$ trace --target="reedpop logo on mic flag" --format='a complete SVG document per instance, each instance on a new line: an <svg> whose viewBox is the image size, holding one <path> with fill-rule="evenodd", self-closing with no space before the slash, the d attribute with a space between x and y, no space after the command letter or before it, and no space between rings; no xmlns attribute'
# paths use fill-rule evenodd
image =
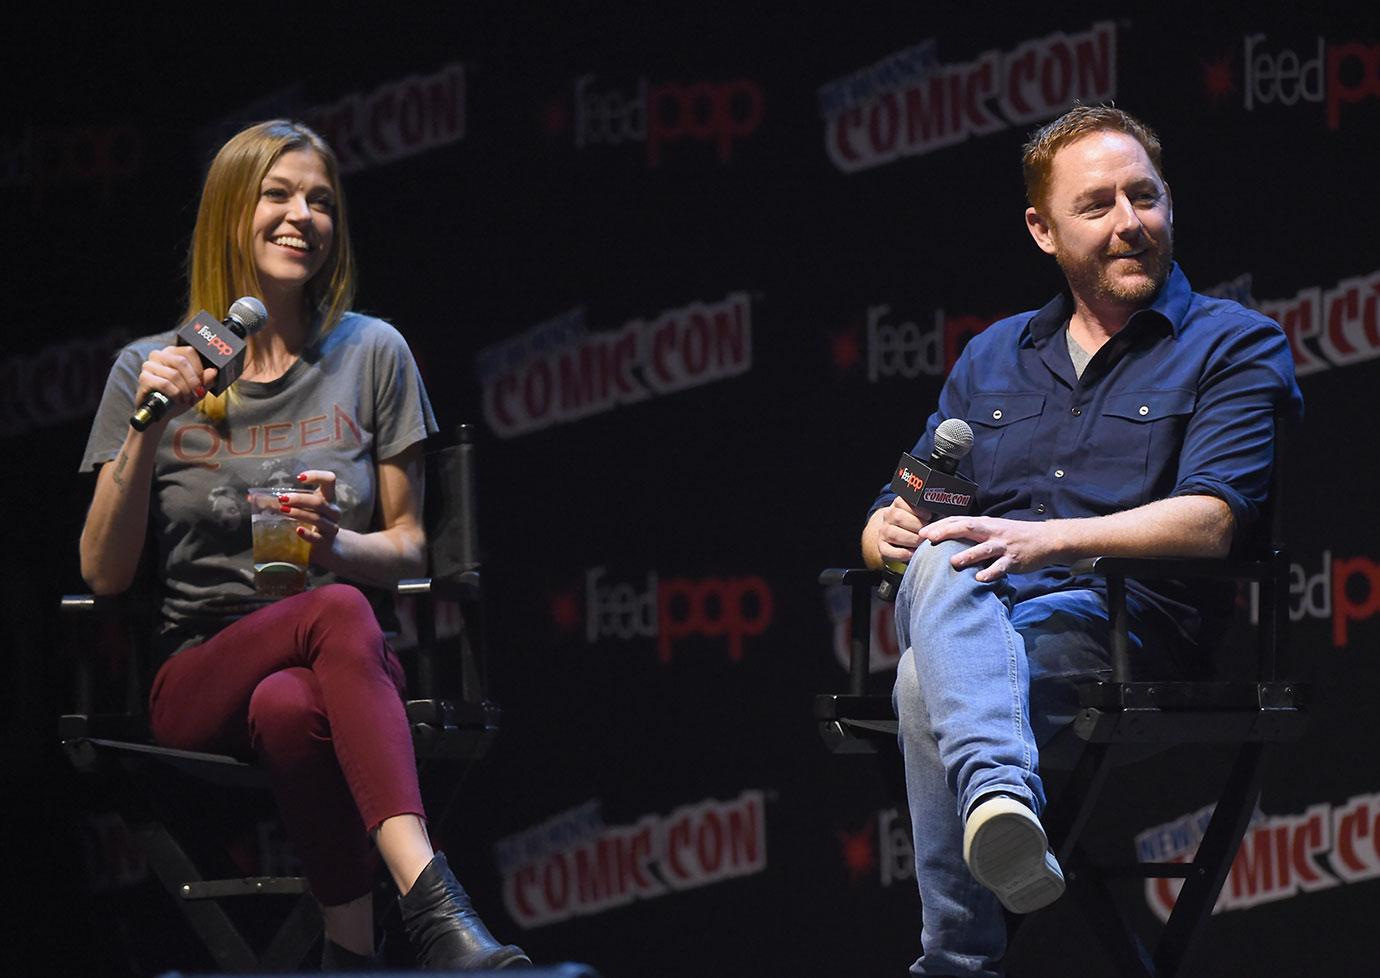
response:
<svg viewBox="0 0 1380 978"><path fill-rule="evenodd" d="M655 640L658 662L670 665L685 640L716 640L731 663L742 662L749 641L765 633L775 617L774 591L762 577L755 575L704 578L660 577L656 571L646 571L641 584L610 581L605 566L587 569L581 588L573 587L555 594L551 600L552 618L557 627L566 632L582 631L586 643L591 646L613 641Z"/></svg>

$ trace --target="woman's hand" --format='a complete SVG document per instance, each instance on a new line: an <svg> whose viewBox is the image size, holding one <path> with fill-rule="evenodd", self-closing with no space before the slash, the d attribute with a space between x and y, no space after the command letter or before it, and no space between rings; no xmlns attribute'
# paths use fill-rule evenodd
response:
<svg viewBox="0 0 1380 978"><path fill-rule="evenodd" d="M217 375L215 367L202 367L200 358L191 347L172 345L153 351L141 367L135 399L135 407L142 405L148 394L156 391L169 399L169 404L163 415L164 421L185 412L204 396Z"/></svg>
<svg viewBox="0 0 1380 978"><path fill-rule="evenodd" d="M331 552L340 528L341 511L335 504L335 473L327 470L306 470L298 474L297 480L302 483L315 483L315 489L309 489L304 485L301 491L283 494L280 498L284 514L299 522L296 533L312 545L311 562L321 564L321 558Z"/></svg>

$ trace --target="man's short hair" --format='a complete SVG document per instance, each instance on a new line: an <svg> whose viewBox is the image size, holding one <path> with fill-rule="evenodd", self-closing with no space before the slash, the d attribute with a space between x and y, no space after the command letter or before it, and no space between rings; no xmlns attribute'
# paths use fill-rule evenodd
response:
<svg viewBox="0 0 1380 978"><path fill-rule="evenodd" d="M1153 129L1127 112L1109 105L1095 106L1078 105L1044 126L1033 134L1023 148L1022 163L1028 204L1041 210L1047 201L1053 160L1059 149L1080 138L1101 131L1115 131L1131 136L1141 144L1160 178L1164 179L1159 138Z"/></svg>

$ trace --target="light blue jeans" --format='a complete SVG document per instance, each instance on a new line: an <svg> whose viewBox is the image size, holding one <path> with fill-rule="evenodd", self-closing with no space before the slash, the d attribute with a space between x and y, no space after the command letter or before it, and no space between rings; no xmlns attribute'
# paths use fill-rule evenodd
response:
<svg viewBox="0 0 1380 978"><path fill-rule="evenodd" d="M922 544L908 567L897 598L896 621L901 655L893 695L900 732L922 910L922 955L911 968L912 974L996 976L1007 944L1004 920L998 899L972 877L961 856L965 814L979 797L998 791L1026 800L1037 813L1043 810L1046 795L1038 772L1038 748L1072 720L1078 708L1073 681L1110 672L1105 596L1089 589L1055 592L1016 603L1006 578L986 585L975 580L976 568L954 571L948 559L972 544L949 540L936 545ZM1133 662L1147 675L1164 675L1176 638L1171 625L1151 610L1130 603Z"/></svg>

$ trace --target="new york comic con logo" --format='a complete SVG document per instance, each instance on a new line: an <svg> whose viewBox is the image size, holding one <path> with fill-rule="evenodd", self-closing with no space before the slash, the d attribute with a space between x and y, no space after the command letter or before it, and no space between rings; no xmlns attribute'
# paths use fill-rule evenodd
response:
<svg viewBox="0 0 1380 978"><path fill-rule="evenodd" d="M464 139L466 131L466 90L464 65L453 62L426 76L410 75L381 85L370 91L350 93L332 103L308 109L303 115L335 150L342 173L354 172L395 161Z"/></svg>
<svg viewBox="0 0 1380 978"><path fill-rule="evenodd" d="M1213 912L1236 911L1380 877L1380 793L1358 794L1339 806L1326 803L1311 804L1303 813L1269 816L1257 812L1232 863L1230 873ZM1214 809L1211 805L1174 820L1148 828L1136 836L1136 849L1142 862L1189 862L1195 855ZM1180 879L1148 879L1145 884L1146 905L1163 921L1168 918L1183 884Z"/></svg>
<svg viewBox="0 0 1380 978"><path fill-rule="evenodd" d="M719 164L731 163L737 144L757 131L765 113L765 96L761 85L755 80L740 77L722 81L654 82L640 76L630 90L599 84L594 74L584 74L574 80L572 99L558 97L547 103L544 128L554 137L571 130L575 149L582 151L601 146L618 147L625 145L641 147L648 167L660 167L670 148L677 144L702 144L711 149Z"/></svg>
<svg viewBox="0 0 1380 978"><path fill-rule="evenodd" d="M1099 104L1116 95L1116 30L1112 22L1099 22L1087 30L1069 35L1061 32L1023 42L1008 51L989 50L966 62L940 63L935 39L892 54L871 65L821 87L818 93L827 155L838 169L851 173L906 157L923 155L945 147L1053 116L1076 103Z"/></svg>
<svg viewBox="0 0 1380 978"><path fill-rule="evenodd" d="M752 368L752 331L751 300L745 292L734 292L717 301L692 303L662 311L647 319L633 319L614 331L589 331L584 309L575 309L538 324L510 339L481 350L475 361L481 385L484 416L490 428L501 437L512 437L724 379L745 373Z"/></svg>
<svg viewBox="0 0 1380 978"><path fill-rule="evenodd" d="M658 662L670 665L685 640L706 640L722 649L729 662L742 662L748 640L764 634L774 618L774 597L771 587L759 576L693 578L660 576L654 571L647 571L640 587L632 582L610 582L605 566L586 570L583 591L583 610L575 589L559 592L551 598L551 615L558 628L569 633L579 628L583 613L585 640L589 645L654 638Z"/></svg>
<svg viewBox="0 0 1380 978"><path fill-rule="evenodd" d="M1262 32L1243 36L1240 49L1240 88L1237 84L1236 56L1231 50L1202 62L1204 89L1215 104L1230 103L1239 90L1242 108L1251 113L1266 107L1320 107L1328 129L1337 130L1359 117L1356 110L1343 111L1343 106L1353 106L1380 99L1380 44L1356 40L1334 41L1320 35L1294 46L1273 40Z"/></svg>
<svg viewBox="0 0 1380 978"><path fill-rule="evenodd" d="M537 826L498 841L494 856L503 877L503 900L510 915L522 928L532 928L579 916L596 915L618 907L761 872L768 863L764 792L750 788L731 801L708 799L678 808L667 815L647 814L626 825L605 825L597 799L562 813Z"/></svg>

